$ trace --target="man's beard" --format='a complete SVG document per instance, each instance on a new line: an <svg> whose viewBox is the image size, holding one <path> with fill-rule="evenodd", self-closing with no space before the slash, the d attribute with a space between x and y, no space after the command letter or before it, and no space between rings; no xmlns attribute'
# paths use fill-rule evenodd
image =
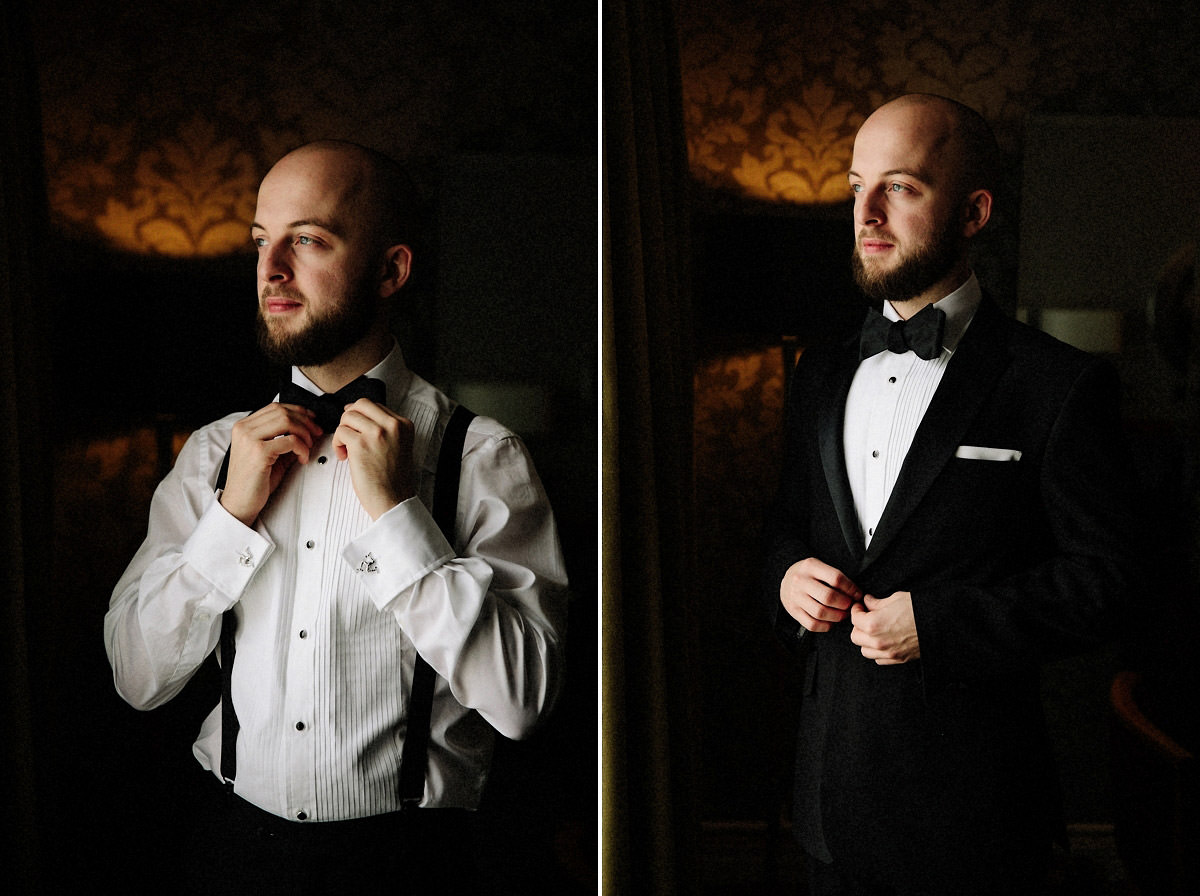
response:
<svg viewBox="0 0 1200 896"><path fill-rule="evenodd" d="M256 321L256 331L259 348L270 362L277 365L305 367L320 366L334 360L365 337L375 322L377 310L373 297L364 289L357 289L342 301L319 314L312 314L303 329L296 332L274 332L268 323L261 303ZM300 296L281 290L269 294L302 300Z"/></svg>
<svg viewBox="0 0 1200 896"><path fill-rule="evenodd" d="M922 243L909 255L901 260L893 269L885 271L869 271L864 264L857 240L853 251L852 265L855 282L868 298L875 302L902 302L917 297L950 274L961 258L963 242L958 222L951 218L940 233Z"/></svg>

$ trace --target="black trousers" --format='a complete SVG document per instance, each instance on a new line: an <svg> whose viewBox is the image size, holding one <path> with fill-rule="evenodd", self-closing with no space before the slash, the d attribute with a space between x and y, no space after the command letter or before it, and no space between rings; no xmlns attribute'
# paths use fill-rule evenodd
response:
<svg viewBox="0 0 1200 896"><path fill-rule="evenodd" d="M453 896L478 892L478 878L474 863L468 812L450 809L417 809L350 821L315 823L293 822L266 812L229 793L214 782L207 790L197 815L185 862L183 894L198 896L259 896L379 892L404 896Z"/></svg>

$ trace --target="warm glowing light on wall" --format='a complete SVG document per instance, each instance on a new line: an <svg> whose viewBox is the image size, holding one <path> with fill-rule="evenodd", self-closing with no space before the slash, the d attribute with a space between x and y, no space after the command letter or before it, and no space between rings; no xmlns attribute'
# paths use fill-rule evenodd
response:
<svg viewBox="0 0 1200 896"><path fill-rule="evenodd" d="M846 175L850 165L854 136L862 118L850 102L839 102L833 89L818 79L801 91L798 98L782 100L774 109L766 105L762 91L740 91L730 88L720 102L690 105L687 138L690 166L697 179L712 186L758 199L797 204L832 204L850 199ZM707 89L711 96L712 85L692 86L696 90Z"/></svg>
<svg viewBox="0 0 1200 896"><path fill-rule="evenodd" d="M759 447L763 434L776 433L782 413L784 384L783 356L775 346L730 352L698 363L694 375L696 452L702 469L710 464L720 466L738 458L737 468L745 470L765 462Z"/></svg>
<svg viewBox="0 0 1200 896"><path fill-rule="evenodd" d="M89 153L85 144L74 158L49 158L51 213L71 231L88 231L116 249L143 254L179 257L213 257L246 248L260 173L254 157L235 140L219 138L216 125L197 115L148 145L136 150L113 140L106 154Z"/></svg>
<svg viewBox="0 0 1200 896"><path fill-rule="evenodd" d="M758 134L761 141L752 152L749 148L743 153L740 164L730 172L739 185L751 196L795 203L829 203L840 202L850 197L846 174L850 166L854 135L841 132L851 108L848 104L832 104L832 92L821 91L819 86L804 92L804 103L789 102L767 116L765 129Z"/></svg>

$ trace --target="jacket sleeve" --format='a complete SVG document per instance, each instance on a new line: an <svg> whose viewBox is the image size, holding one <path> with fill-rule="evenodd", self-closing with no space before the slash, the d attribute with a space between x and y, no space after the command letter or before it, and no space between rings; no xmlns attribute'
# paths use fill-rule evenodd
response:
<svg viewBox="0 0 1200 896"><path fill-rule="evenodd" d="M811 407L806 398L812 394L808 372L813 362L810 353L800 357L785 404L782 458L779 487L768 509L765 525L765 557L762 580L762 605L768 622L787 647L794 647L804 640L811 640L813 635L799 624L782 606L780 591L782 579L792 565L817 553L810 534L813 496L811 490L813 464L821 464L815 449L816 437Z"/></svg>
<svg viewBox="0 0 1200 896"><path fill-rule="evenodd" d="M1036 485L1036 503L1028 508L1025 540L1013 539L1024 548L1024 562L1013 563L1005 575L976 580L948 577L942 582L912 588L926 690L952 683L1025 672L1045 661L1081 652L1113 639L1124 622L1136 617L1141 598L1152 591L1146 562L1153 540L1153 525L1122 437L1116 374L1108 364L1087 364L1070 385L1047 433ZM973 546L984 562L1001 547L985 543Z"/></svg>

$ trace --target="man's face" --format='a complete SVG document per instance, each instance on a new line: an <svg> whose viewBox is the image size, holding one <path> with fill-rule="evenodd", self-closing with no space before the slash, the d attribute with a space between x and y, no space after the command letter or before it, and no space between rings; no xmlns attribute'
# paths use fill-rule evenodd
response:
<svg viewBox="0 0 1200 896"><path fill-rule="evenodd" d="M259 190L252 237L258 250L257 280L259 293L258 332L260 347L273 362L304 367L327 364L363 339L375 324L380 310L378 260L356 198L363 182L352 166L335 153L309 150L287 156L268 173Z"/></svg>
<svg viewBox="0 0 1200 896"><path fill-rule="evenodd" d="M945 125L931 111L918 106L887 106L868 118L856 138L849 180L854 196L854 217L856 236L853 263L856 282L872 300L899 302L920 298L937 301L955 288L967 255L962 215L965 207L955 185L957 170L952 153L946 152Z"/></svg>

